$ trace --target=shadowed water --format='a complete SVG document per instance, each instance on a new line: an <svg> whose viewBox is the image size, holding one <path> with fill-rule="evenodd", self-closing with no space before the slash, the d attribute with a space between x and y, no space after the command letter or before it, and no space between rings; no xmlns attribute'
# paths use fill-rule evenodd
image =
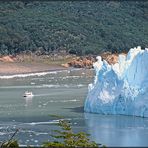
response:
<svg viewBox="0 0 148 148"><path fill-rule="evenodd" d="M68 70L66 71L52 72L45 75L34 75L26 77L14 77L10 79L4 79L4 77L0 77L0 140L6 140L13 134L15 130L19 128L19 132L16 137L21 145L40 145L43 141L54 140L48 135L54 132L51 130L58 128L53 124L59 121L54 119L48 115L61 115L72 122L72 126L75 131L84 131L91 134L90 138L98 143L104 144L108 146L148 146L148 119L146 118L131 117L125 116L118 116L91 114L83 112L83 104L85 99L87 95L87 85L93 81L93 70ZM26 90L32 91L35 97L26 98L22 97Z"/></svg>

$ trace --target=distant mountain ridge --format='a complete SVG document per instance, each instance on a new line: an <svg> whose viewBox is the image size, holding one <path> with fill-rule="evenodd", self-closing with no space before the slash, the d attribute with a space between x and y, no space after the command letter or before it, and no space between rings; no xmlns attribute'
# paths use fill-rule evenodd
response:
<svg viewBox="0 0 148 148"><path fill-rule="evenodd" d="M148 47L148 2L146 1L77 1L53 1L49 2L45 1L29 1L24 2L18 1L8 2L1 1L0 4L0 55L14 54L22 52L40 52L43 54L48 54L54 52L58 52L62 50L80 55L91 54L97 54L106 51L117 52L119 53L124 51L127 52L130 48L135 47L140 45L143 48Z"/></svg>

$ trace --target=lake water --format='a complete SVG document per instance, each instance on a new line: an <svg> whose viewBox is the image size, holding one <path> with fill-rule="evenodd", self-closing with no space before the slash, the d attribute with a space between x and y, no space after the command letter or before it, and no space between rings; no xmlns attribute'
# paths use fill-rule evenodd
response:
<svg viewBox="0 0 148 148"><path fill-rule="evenodd" d="M48 140L53 140L50 136L53 132L52 130L58 128L52 123L57 123L57 120L53 119L50 115L60 115L71 121L73 128L75 132L84 131L91 134L90 139L98 143L104 144L107 146L148 146L148 118L144 118L127 116L104 115L85 113L83 111L83 107L84 101L87 95L87 85L93 81L94 73L92 70L64 70L66 71L52 72L45 75L37 75L25 77L16 77L9 79L2 79L5 77L0 77L0 97L0 141L8 139L12 136L16 129L19 129L19 131L15 137L18 141L20 145L39 145ZM32 98L24 98L23 95L26 90L32 91L35 96ZM8 76L4 78L10 78Z"/></svg>

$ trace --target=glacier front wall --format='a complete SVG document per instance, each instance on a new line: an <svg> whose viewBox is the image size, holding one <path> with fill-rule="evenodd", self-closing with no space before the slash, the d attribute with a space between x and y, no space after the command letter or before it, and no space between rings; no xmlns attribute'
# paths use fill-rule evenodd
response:
<svg viewBox="0 0 148 148"><path fill-rule="evenodd" d="M123 55L119 55L119 59L117 63L113 65L109 65L106 61L102 61L101 57L99 56L97 57L97 61L98 62L94 63L94 68L96 72L96 75L93 83L88 85L88 93L84 106L84 111L87 112L106 114L113 114L132 115L144 117L148 117L148 49L143 50L138 46L137 48L133 48L128 52L127 56Z"/></svg>

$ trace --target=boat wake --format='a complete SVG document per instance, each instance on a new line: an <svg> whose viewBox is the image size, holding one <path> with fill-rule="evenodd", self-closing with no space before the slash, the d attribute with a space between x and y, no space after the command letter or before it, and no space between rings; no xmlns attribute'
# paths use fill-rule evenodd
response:
<svg viewBox="0 0 148 148"><path fill-rule="evenodd" d="M42 96L50 96L52 94L49 93L47 94L39 94L33 95L37 97Z"/></svg>

